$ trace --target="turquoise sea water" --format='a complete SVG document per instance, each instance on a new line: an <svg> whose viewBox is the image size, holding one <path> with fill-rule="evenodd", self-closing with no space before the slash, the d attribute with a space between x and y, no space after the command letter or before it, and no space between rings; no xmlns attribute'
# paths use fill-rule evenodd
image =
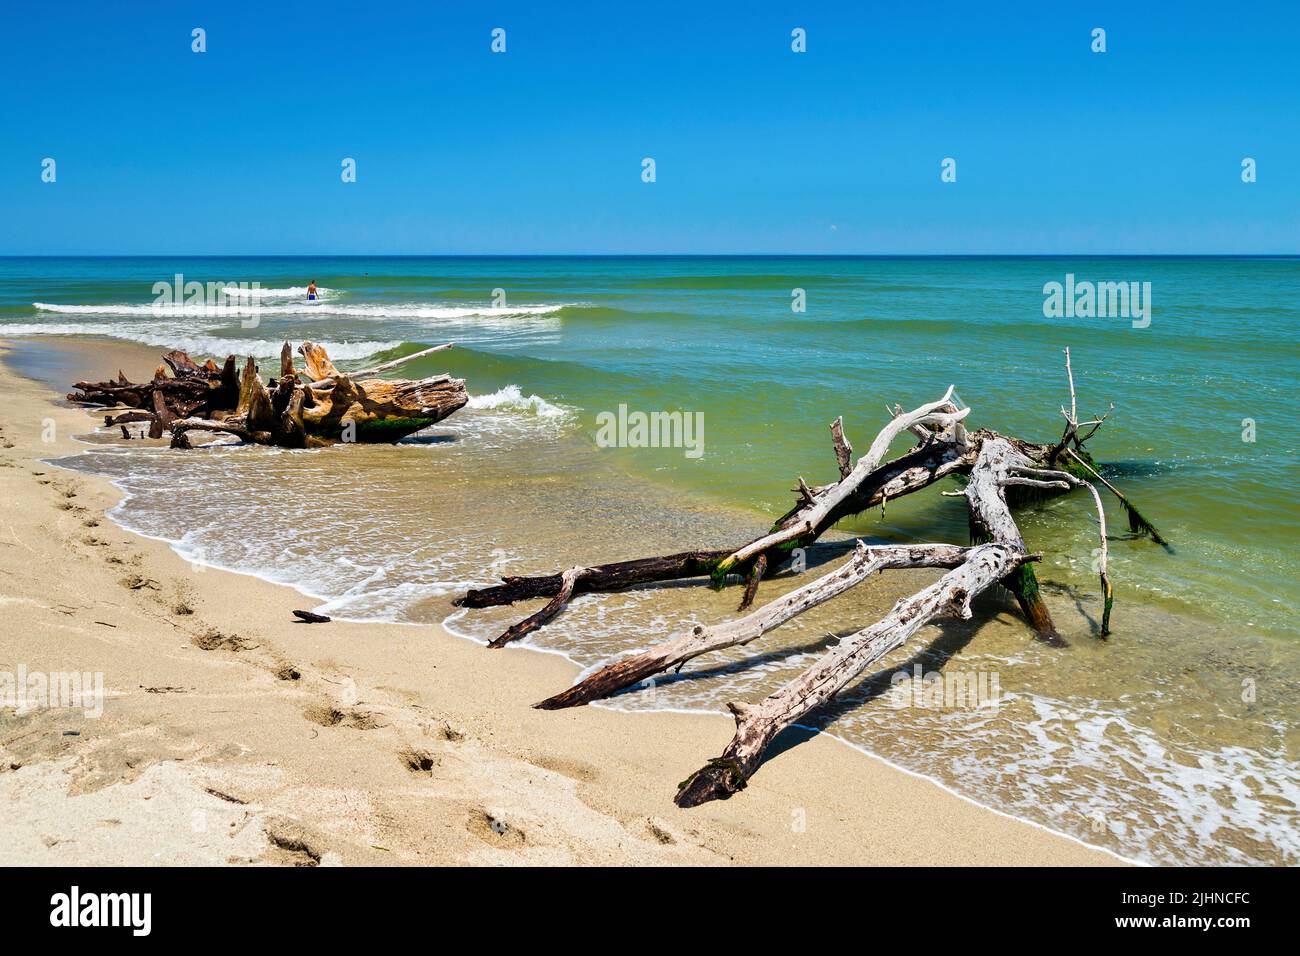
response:
<svg viewBox="0 0 1300 956"><path fill-rule="evenodd" d="M409 375L448 370L467 380L473 403L425 440L390 450L346 449L402 505L400 514L367 514L362 493L324 501L324 517L413 536L416 527L457 527L455 560L425 548L398 549L384 568L268 568L223 539L198 521L182 547L295 584L355 615L420 620L447 616L446 597L458 587L490 580L492 567L531 571L745 539L788 508L797 475L821 484L836 475L827 424L841 414L850 440L863 451L896 401L908 408L940 397L950 383L973 410L968 423L1043 442L1058 437L1069 396L1062 349L1070 347L1081 413L1110 413L1090 450L1172 544L1172 554L1130 534L1117 507L1110 508L1115 639L1093 640L1096 526L1079 495L1023 512L1020 521L1075 648L1054 663L1016 627L971 636L960 652L1022 675L1019 721L880 714L869 686L823 724L856 743L945 780L977 798L1137 856L1159 860L1296 861L1293 713L1300 655L1291 597L1300 591L1296 437L1290 419L1300 325L1300 259L1290 258L404 258L0 259L0 336L100 335L203 355L277 355L282 341L316 340L351 366L454 339L458 347L410 366ZM724 616L733 596L667 604L642 592L576 604L569 623L540 631L533 642L591 666L657 639L696 613ZM267 469L329 468L328 452L269 460L274 450L221 451L199 464L141 448L97 450L79 465L131 482L215 481L215 469L253 485ZM856 519L839 530L886 539L964 541L968 529L961 506L931 490ZM1045 318L1044 283L1075 281L1150 283L1151 323L1142 329L1125 317ZM757 696L817 653L811 644L747 670L742 663L666 687L655 706L717 706L730 695ZM600 447L600 414L632 411L702 413L702 455L679 448ZM181 273L187 281L260 282L256 316L209 305L157 311L153 285ZM138 529L160 533L163 506L138 493L119 516ZM498 619L454 614L452 625L481 639ZM1091 792L1124 820L1098 835ZM867 624L842 607L819 618L828 630ZM964 744L962 755L933 763L936 739ZM1261 678L1259 701L1239 699L1251 674ZM313 278L327 292L314 304L299 291ZM1099 779L1136 778L1119 797ZM1218 793L1213 774L1239 782ZM266 527L281 542L293 527ZM619 706L647 706L629 694Z"/></svg>
<svg viewBox="0 0 1300 956"><path fill-rule="evenodd" d="M1068 399L1061 349L1071 346L1082 412L1116 409L1091 447L1177 546L1178 560L1145 562L1143 583L1190 608L1288 631L1292 612L1272 600L1300 591L1296 439L1287 401L1300 369L1294 336L1300 331L1300 259L733 259L232 259L0 260L0 332L90 332L208 354L251 351L269 358L283 339L324 341L342 358L387 357L402 345L455 340L460 348L425 364L465 377L476 395L511 386L574 412L574 427L595 436L600 411L704 411L704 455L697 459L659 449L616 449L619 461L729 503L781 513L795 474L825 481L830 467L826 423L843 414L850 440L869 441L888 402L910 407L939 396L950 383L975 410L971 422L1040 441L1060 434L1059 406ZM237 316L152 315L152 284L180 272L189 281L258 281L266 289L303 287L313 278L333 294L316 305L301 296L269 297L256 329L243 329ZM1123 318L1045 319L1042 286L1071 272L1081 280L1151 282L1151 326L1140 330ZM945 521L933 507L898 503L885 527L901 535L953 534L961 516ZM806 291L806 312L791 310L793 289ZM1247 419L1254 421L1255 442L1242 441ZM504 290L506 307L493 307L494 289Z"/></svg>

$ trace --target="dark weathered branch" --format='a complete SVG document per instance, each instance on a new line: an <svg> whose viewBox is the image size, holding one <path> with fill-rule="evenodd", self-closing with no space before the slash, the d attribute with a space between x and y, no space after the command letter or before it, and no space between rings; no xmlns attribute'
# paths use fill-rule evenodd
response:
<svg viewBox="0 0 1300 956"><path fill-rule="evenodd" d="M743 612L751 606L757 593L758 587L767 569L768 561L767 553L762 553L755 559L748 573L742 599L737 609L737 613Z"/></svg>
<svg viewBox="0 0 1300 956"><path fill-rule="evenodd" d="M645 558L588 567L575 578L574 594L620 591L636 585L708 575L714 563L729 552L728 547ZM456 606L479 608L512 604L517 601L552 596L558 593L562 582L561 573L531 577L505 576L502 584L482 589L472 589L453 602Z"/></svg>
<svg viewBox="0 0 1300 956"><path fill-rule="evenodd" d="M139 422L154 422L155 416L152 412L136 411L130 412L124 412L117 415L105 415L104 420L105 426L120 425Z"/></svg>
<svg viewBox="0 0 1300 956"><path fill-rule="evenodd" d="M255 440L253 434L246 428L238 424L193 418L179 419L172 423L171 430L172 435L171 444L172 448L191 449L192 445L188 438L187 433L192 430L233 435L245 441Z"/></svg>
<svg viewBox="0 0 1300 956"><path fill-rule="evenodd" d="M487 645L491 648L500 648L523 637L542 626L558 614L566 605L573 595L576 578L587 569L576 567L564 571L560 576L561 580L557 593L547 605L529 617L511 626L502 634Z"/></svg>

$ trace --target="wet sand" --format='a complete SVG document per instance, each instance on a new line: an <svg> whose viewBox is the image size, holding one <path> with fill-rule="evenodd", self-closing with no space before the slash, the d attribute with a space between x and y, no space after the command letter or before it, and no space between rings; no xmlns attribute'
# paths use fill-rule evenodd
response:
<svg viewBox="0 0 1300 956"><path fill-rule="evenodd" d="M299 592L252 577L189 564L164 543L125 532L103 516L121 495L109 482L45 465L40 460L77 453L93 419L46 387L0 368L0 491L5 502L0 537L0 671L102 673L107 699L98 718L77 707L0 712L0 798L10 809L0 823L0 864L932 864L1109 865L1119 859L1035 826L995 813L826 737L785 742L743 793L724 803L682 812L670 802L677 783L729 740L732 721L721 715L617 712L592 708L546 714L528 706L570 682L578 670L562 657L519 650L493 653L430 624L297 624L289 612L308 603ZM156 362L156 351L95 342L92 350L50 342L51 361L101 377L121 366L129 377L147 375Z"/></svg>

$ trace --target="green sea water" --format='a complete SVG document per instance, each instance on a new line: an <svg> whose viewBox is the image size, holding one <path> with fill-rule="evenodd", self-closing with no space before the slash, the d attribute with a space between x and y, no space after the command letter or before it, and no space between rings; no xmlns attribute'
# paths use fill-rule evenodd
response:
<svg viewBox="0 0 1300 956"><path fill-rule="evenodd" d="M970 422L1036 440L1056 438L1068 395L1062 350L1071 346L1081 410L1090 415L1116 407L1090 447L1175 545L1176 559L1121 541L1115 561L1138 563L1132 584L1186 609L1284 632L1292 626L1286 596L1300 592L1296 439L1287 402L1299 368L1295 338L1300 328L1300 259L822 258L390 259L0 260L0 332L94 332L210 354L250 351L274 355L282 339L325 341L343 358L389 357L405 346L455 340L460 348L424 364L466 378L477 395L511 386L573 413L574 427L596 438L599 413L673 411L703 414L703 455L689 458L679 449L608 448L619 465L766 515L784 512L796 474L818 483L834 473L826 424L842 414L851 441L869 442L893 402L909 407L939 397L950 383L974 410ZM311 278L334 293L310 306L303 296L269 297L256 329L224 316L131 314L153 302L152 284L178 273L190 281L258 281L267 289L304 287ZM1085 280L1151 282L1152 318L1144 329L1123 318L1045 318L1043 285L1069 275ZM898 537L954 537L965 527L960 508L908 501L850 527ZM806 311L793 311L794 290L803 290Z"/></svg>
<svg viewBox="0 0 1300 956"><path fill-rule="evenodd" d="M812 724L944 781L980 800L1133 856L1160 861L1297 862L1294 717L1300 647L1291 601L1300 590L1296 437L1289 420L1300 326L1300 260L1292 258L173 258L164 259L0 259L0 337L20 337L36 350L48 336L104 336L203 355L277 355L282 341L316 340L352 367L451 340L457 348L414 364L403 375L448 371L467 380L472 406L405 446L286 455L265 449L219 450L181 465L167 451L98 445L75 466L108 474L133 494L116 516L129 526L165 537L175 518L149 489L161 482L256 489L258 541L288 543L282 563L221 528L230 503L210 491L177 548L301 587L342 616L447 621L465 635L483 640L508 617L451 611L449 596L494 576L745 540L789 507L797 477L824 484L837 474L827 424L842 415L849 440L864 451L896 402L908 408L939 398L950 383L971 410L968 424L1043 442L1059 436L1070 397L1062 350L1070 347L1080 413L1109 416L1089 450L1172 544L1168 551L1130 533L1117 506L1110 510L1115 637L1096 640L1095 523L1087 496L1068 495L1019 515L1029 547L1044 553L1041 577L1071 648L1054 656L1028 640L1010 605L994 603L974 630L946 628L922 655L926 662L996 670L1013 696L997 715L903 712L880 704L888 685L869 679ZM614 705L716 709L736 695L756 699L814 659L827 633L865 625L898 595L893 586L842 600L771 636L758 660L741 653L665 684L653 701L625 694ZM693 619L726 617L735 597L695 589L588 598L531 642L591 666L664 637ZM962 504L931 489L845 523L834 538L965 541L968 530ZM372 559L392 540L387 562L312 565L309 531L293 518L292 479L329 470L346 455L356 484L313 504L316 517L349 528ZM1043 286L1073 281L1149 283L1150 320L1121 316L1048 317ZM625 413L680 412L703 426L695 447L604 447L601 424ZM157 310L153 285L182 273L186 281L260 282L257 313L204 305ZM326 291L314 304L301 291L312 278ZM388 507L379 513L366 493L383 489Z"/></svg>

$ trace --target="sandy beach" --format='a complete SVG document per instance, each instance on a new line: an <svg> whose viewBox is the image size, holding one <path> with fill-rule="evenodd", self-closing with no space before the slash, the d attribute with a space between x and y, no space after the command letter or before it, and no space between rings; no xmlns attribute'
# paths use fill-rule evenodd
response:
<svg viewBox="0 0 1300 956"><path fill-rule="evenodd" d="M575 668L560 657L521 650L492 652L433 626L295 622L290 612L306 603L298 592L251 577L189 564L162 543L123 531L104 515L121 497L113 485L41 463L76 451L94 419L44 386L2 368L0 382L7 397L0 420L0 486L5 504L0 532L0 669L15 673L103 673L102 716L83 706L0 713L0 864L138 864L383 865L426 864L922 864L1109 865L1118 858L981 807L823 736L780 749L746 791L730 801L687 812L670 802L677 782L731 736L730 718L667 713L633 715L592 708L546 714L528 706L571 680ZM85 367L147 374L149 349L99 344Z"/></svg>

